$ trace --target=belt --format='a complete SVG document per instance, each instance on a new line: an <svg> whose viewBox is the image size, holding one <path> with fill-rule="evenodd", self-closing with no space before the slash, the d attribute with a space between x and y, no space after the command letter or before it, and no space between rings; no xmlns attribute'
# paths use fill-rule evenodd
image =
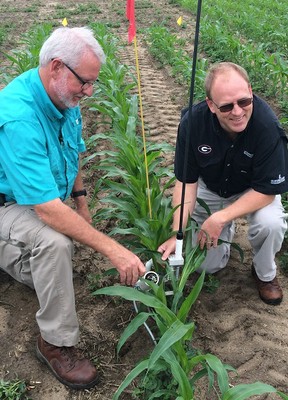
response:
<svg viewBox="0 0 288 400"><path fill-rule="evenodd" d="M0 194L0 206L4 206L6 202L6 198L5 194L1 193Z"/></svg>

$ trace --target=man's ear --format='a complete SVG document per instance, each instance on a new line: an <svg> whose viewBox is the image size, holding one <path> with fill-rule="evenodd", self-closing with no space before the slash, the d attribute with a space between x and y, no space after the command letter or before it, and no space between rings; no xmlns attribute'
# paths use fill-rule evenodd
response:
<svg viewBox="0 0 288 400"><path fill-rule="evenodd" d="M63 63L58 59L53 59L50 64L50 70L51 76L56 77L59 73L60 71L63 67Z"/></svg>
<svg viewBox="0 0 288 400"><path fill-rule="evenodd" d="M210 100L207 96L206 98L206 102L209 108L212 113L215 113L215 106L211 99Z"/></svg>

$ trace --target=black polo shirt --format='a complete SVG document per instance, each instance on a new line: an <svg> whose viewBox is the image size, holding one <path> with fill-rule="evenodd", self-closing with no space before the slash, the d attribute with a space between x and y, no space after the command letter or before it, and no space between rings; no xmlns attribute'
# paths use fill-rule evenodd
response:
<svg viewBox="0 0 288 400"><path fill-rule="evenodd" d="M209 189L225 198L242 192L250 188L261 193L270 195L281 194L288 191L288 163L287 140L286 135L275 114L265 101L254 95L253 110L250 120L245 130L237 135L236 140L231 140L219 124L218 119L210 110L205 100L193 106L190 139L188 154L187 176L186 183L194 183L201 177ZM176 148L174 169L176 177L179 181L183 181L184 157L188 128L188 111L185 112L179 125Z"/></svg>

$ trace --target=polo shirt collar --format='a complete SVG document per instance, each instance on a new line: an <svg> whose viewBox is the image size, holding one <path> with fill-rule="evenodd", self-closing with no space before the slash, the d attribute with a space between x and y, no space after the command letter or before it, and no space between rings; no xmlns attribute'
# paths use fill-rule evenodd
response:
<svg viewBox="0 0 288 400"><path fill-rule="evenodd" d="M41 107L44 111L48 118L52 120L53 121L58 120L62 120L60 119L65 118L65 112L63 113L54 105L47 93L41 80L39 72L39 67L34 69L32 73L32 90L35 97L37 97L37 102Z"/></svg>

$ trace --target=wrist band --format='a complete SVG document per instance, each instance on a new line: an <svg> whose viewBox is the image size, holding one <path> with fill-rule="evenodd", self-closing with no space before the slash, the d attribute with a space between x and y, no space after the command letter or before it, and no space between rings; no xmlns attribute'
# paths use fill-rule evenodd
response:
<svg viewBox="0 0 288 400"><path fill-rule="evenodd" d="M82 196L87 196L87 192L86 189L82 189L84 190L76 191L71 193L71 197L74 198Z"/></svg>

